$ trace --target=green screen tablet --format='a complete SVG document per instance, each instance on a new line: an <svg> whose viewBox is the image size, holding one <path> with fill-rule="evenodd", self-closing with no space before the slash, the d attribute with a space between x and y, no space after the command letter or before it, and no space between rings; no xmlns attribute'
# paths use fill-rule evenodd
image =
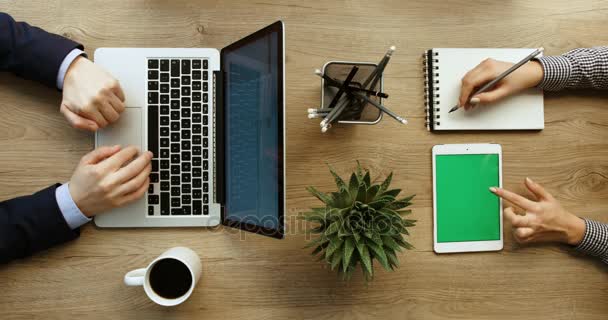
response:
<svg viewBox="0 0 608 320"><path fill-rule="evenodd" d="M434 153L435 199L435 219L436 235L435 240L437 244L462 242L501 241L501 206L500 199L489 191L490 187L500 186L500 152L476 153L472 149L476 149L470 145L462 154L444 154L440 152ZM456 251L481 251L473 245Z"/></svg>

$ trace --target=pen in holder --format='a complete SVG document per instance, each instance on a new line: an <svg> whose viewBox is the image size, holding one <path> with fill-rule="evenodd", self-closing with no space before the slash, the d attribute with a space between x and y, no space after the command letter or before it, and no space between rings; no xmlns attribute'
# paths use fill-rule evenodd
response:
<svg viewBox="0 0 608 320"><path fill-rule="evenodd" d="M383 72L396 47L391 47L378 64L370 63L339 61L331 61L325 64L322 70L314 70L322 78L321 87L321 106L317 109L311 108L307 110L309 119L322 118L320 125L322 132L326 132L334 123L355 124L377 124L382 118L383 113L387 113L401 123L406 124L406 120L382 105L382 99L388 98L388 94L383 92Z"/></svg>

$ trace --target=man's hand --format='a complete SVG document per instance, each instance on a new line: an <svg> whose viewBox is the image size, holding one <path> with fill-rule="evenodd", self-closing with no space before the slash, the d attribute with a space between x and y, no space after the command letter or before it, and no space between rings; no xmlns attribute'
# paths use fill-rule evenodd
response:
<svg viewBox="0 0 608 320"><path fill-rule="evenodd" d="M494 102L524 90L538 85L542 80L544 72L541 64L537 61L532 61L528 62L500 81L492 88L487 91L471 97L476 90L497 77L513 65L513 63L494 60L495 59L486 59L481 63L467 73L462 79L461 91L458 104L467 110L481 103L485 104Z"/></svg>
<svg viewBox="0 0 608 320"><path fill-rule="evenodd" d="M530 179L526 177L525 186L539 201L533 201L504 189L498 188L490 188L490 190L498 196L525 210L525 215L520 215L516 214L511 206L504 210L504 216L511 223L514 228L514 239L520 243L541 242L558 242L567 243L571 245L577 245L582 241L585 231L585 224L583 220L564 209L557 200L540 185L534 182Z"/></svg>
<svg viewBox="0 0 608 320"><path fill-rule="evenodd" d="M78 57L72 63L68 69L65 76L63 88L63 99L61 104L60 111L72 126L79 129L94 131L116 121L125 108L124 101L125 99L124 94L117 80L104 70L89 60L83 57Z"/></svg>
<svg viewBox="0 0 608 320"><path fill-rule="evenodd" d="M148 188L151 165L152 153L148 151L137 156L139 150L132 146L123 149L119 146L109 147L100 147L84 156L81 160L69 182L69 191L75 203L82 213L89 217L113 208L119 207L131 202L143 196Z"/></svg>

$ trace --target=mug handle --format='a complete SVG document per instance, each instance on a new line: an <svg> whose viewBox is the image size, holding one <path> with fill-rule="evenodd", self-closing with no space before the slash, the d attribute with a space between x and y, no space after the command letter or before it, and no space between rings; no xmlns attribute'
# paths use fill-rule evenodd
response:
<svg viewBox="0 0 608 320"><path fill-rule="evenodd" d="M146 268L139 268L141 269L136 269L129 272L124 276L124 283L128 286L140 286L144 284L144 279L146 271Z"/></svg>

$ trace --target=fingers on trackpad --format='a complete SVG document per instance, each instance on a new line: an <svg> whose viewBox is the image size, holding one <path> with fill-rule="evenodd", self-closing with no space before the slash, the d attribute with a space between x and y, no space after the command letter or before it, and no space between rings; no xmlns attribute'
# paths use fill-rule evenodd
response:
<svg viewBox="0 0 608 320"><path fill-rule="evenodd" d="M126 146L131 145L135 146L141 150L143 150L143 109L141 108L127 107L116 122L102 129L98 130L97 135L96 146L108 146L117 145Z"/></svg>

